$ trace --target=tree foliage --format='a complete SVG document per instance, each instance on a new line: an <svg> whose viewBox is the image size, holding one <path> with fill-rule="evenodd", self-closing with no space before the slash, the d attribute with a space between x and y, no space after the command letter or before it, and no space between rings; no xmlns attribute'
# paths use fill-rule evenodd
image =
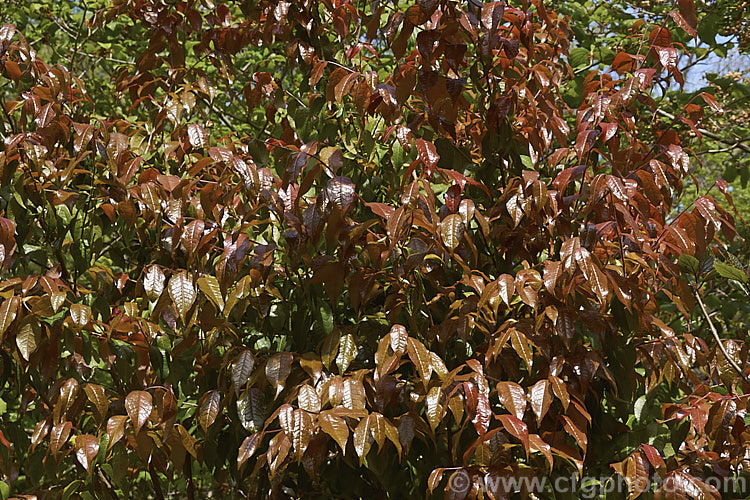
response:
<svg viewBox="0 0 750 500"><path fill-rule="evenodd" d="M588 476L597 479L566 493L553 492L554 480L535 493L538 497L579 498L581 488L593 488L604 497L718 498L722 493L709 478L742 479L747 463L747 348L744 341L748 278L726 181L687 204L676 204L697 161L688 134L701 127L703 110L721 107L705 88L666 120L658 113L665 90L682 77L678 62L702 27L692 2L682 0L661 18L634 21L623 43L595 46L571 3L560 5L565 17L540 1L469 3L427 0L415 4L293 0L225 3L122 0L109 4L63 2L59 8L31 1L28 16L14 3L17 20L0 28L4 149L0 155L0 395L0 493L55 498L165 498L169 496L403 498L407 497L488 498L530 497L531 491L507 492L499 478ZM613 54L594 60L587 55L600 48ZM626 492L608 485L624 477ZM457 489L457 473L469 482Z"/></svg>

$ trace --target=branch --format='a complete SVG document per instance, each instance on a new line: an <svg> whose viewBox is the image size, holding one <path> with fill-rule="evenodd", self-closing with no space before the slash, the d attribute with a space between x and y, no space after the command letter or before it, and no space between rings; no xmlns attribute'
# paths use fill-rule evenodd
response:
<svg viewBox="0 0 750 500"><path fill-rule="evenodd" d="M734 142L728 139L724 138L717 134L708 130L701 128L697 128L698 131L705 136L722 143L744 151L750 153L750 147L744 144L745 140ZM675 121L677 118L672 114L665 111L661 109L657 109L655 112L671 120Z"/></svg>
<svg viewBox="0 0 750 500"><path fill-rule="evenodd" d="M697 300L702 312L708 323L711 332L721 352L732 367L743 379L750 386L750 377L748 377L739 365L731 358L723 344L722 340L719 336L711 319L697 290L694 290L694 294Z"/></svg>

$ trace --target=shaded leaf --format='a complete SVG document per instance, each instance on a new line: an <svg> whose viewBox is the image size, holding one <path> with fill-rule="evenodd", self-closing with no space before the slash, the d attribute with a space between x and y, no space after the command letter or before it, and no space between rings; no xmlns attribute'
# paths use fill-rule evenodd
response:
<svg viewBox="0 0 750 500"><path fill-rule="evenodd" d="M247 460L253 456L262 437L262 433L255 433L243 440L238 452L237 463L237 467L241 468Z"/></svg>
<svg viewBox="0 0 750 500"><path fill-rule="evenodd" d="M283 352L275 355L268 359L265 368L265 376L274 388L276 392L275 396L278 397L285 387L285 383L287 378L291 372L291 367L293 359L293 355L287 352Z"/></svg>
<svg viewBox="0 0 750 500"><path fill-rule="evenodd" d="M242 350L237 358L237 360L232 365L232 379L235 391L238 395L249 380L250 376L255 365L255 359L252 353L249 349Z"/></svg>

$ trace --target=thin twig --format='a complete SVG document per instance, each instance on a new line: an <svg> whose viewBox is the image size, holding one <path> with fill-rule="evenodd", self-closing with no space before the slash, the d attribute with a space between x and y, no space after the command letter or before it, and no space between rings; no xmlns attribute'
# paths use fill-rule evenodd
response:
<svg viewBox="0 0 750 500"><path fill-rule="evenodd" d="M736 142L734 142L708 130L701 128L696 128L701 134L706 136L721 143L733 146L735 148L740 149L746 152L750 152L750 146L745 145L743 140ZM661 109L657 109L656 112L661 115L671 120L676 120L676 117L670 113Z"/></svg>
<svg viewBox="0 0 750 500"><path fill-rule="evenodd" d="M742 369L730 356L723 344L722 340L719 336L717 331L711 319L697 290L694 290L694 294L697 300L702 312L708 323L711 332L722 354L736 372L743 378L746 383L750 386L750 377L748 377Z"/></svg>

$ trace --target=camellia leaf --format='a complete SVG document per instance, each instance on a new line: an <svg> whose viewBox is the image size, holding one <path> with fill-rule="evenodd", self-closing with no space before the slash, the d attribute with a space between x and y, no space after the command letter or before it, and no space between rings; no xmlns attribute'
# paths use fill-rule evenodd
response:
<svg viewBox="0 0 750 500"><path fill-rule="evenodd" d="M170 296L183 320L196 298L196 291L192 279L187 272L184 271L177 274L173 275L169 282L168 288Z"/></svg>
<svg viewBox="0 0 750 500"><path fill-rule="evenodd" d="M529 437L530 449L533 451L538 451L545 455L549 467L548 471L552 470L554 462L554 458L552 454L550 445L545 442L539 435L535 434L530 434Z"/></svg>
<svg viewBox="0 0 750 500"><path fill-rule="evenodd" d="M20 297L13 296L3 301L4 302L0 306L0 338L1 340L10 324L15 320L20 302Z"/></svg>
<svg viewBox="0 0 750 500"><path fill-rule="evenodd" d="M89 383L84 385L84 390L89 400L93 405L95 410L94 414L98 422L103 422L106 417L109 407L109 402L104 389L101 385Z"/></svg>
<svg viewBox="0 0 750 500"><path fill-rule="evenodd" d="M424 163L428 170L434 170L440 158L440 157L434 144L425 140L420 138L415 141L420 160Z"/></svg>
<svg viewBox="0 0 750 500"><path fill-rule="evenodd" d="M125 399L125 408L132 422L136 435L149 418L153 408L152 399L151 394L145 391L131 391Z"/></svg>
<svg viewBox="0 0 750 500"><path fill-rule="evenodd" d="M528 340L524 334L513 328L510 336L513 348L516 352L526 364L528 368L531 368L533 363L533 354L529 344Z"/></svg>
<svg viewBox="0 0 750 500"><path fill-rule="evenodd" d="M235 393L239 394L243 387L247 384L255 364L255 359L252 353L249 349L246 349L241 352L232 366L232 379L235 391Z"/></svg>
<svg viewBox="0 0 750 500"><path fill-rule="evenodd" d="M51 429L51 424L50 419L46 419L38 422L35 426L31 436L31 450L33 451L43 440L49 433Z"/></svg>
<svg viewBox="0 0 750 500"><path fill-rule="evenodd" d="M322 405L320 397L315 389L309 385L304 385L299 388L298 397L297 395L298 404L300 408L313 413L319 413Z"/></svg>
<svg viewBox="0 0 750 500"><path fill-rule="evenodd" d="M220 409L221 397L218 391L210 391L201 398L197 414L198 422L207 434L209 428L215 421Z"/></svg>
<svg viewBox="0 0 750 500"><path fill-rule="evenodd" d="M522 419L526 409L527 401L525 392L521 386L513 382L498 382L497 387L498 395L501 403L513 414L518 418Z"/></svg>
<svg viewBox="0 0 750 500"><path fill-rule="evenodd" d="M92 464L99 451L99 440L94 436L89 434L77 435L75 439L76 457L79 463L86 469L90 475L92 471Z"/></svg>
<svg viewBox="0 0 750 500"><path fill-rule="evenodd" d="M336 362L339 368L339 373L344 374L352 361L357 357L358 347L352 335L347 334L342 336L339 345L338 354L336 358Z"/></svg>
<svg viewBox="0 0 750 500"><path fill-rule="evenodd" d="M371 429L371 420L367 417L363 417L356 428L355 428L353 440L356 453L359 457L360 466L362 465L365 457L369 451L374 440Z"/></svg>
<svg viewBox="0 0 750 500"><path fill-rule="evenodd" d="M393 351L398 354L402 354L406 352L408 335L406 330L404 326L396 324L391 327L389 334L389 340L390 346Z"/></svg>
<svg viewBox="0 0 750 500"><path fill-rule="evenodd" d="M335 358L336 360L341 338L341 333L338 328L334 328L330 334L325 339L321 348L321 360L324 366L328 369L330 369Z"/></svg>
<svg viewBox="0 0 750 500"><path fill-rule="evenodd" d="M205 224L201 219L197 219L190 222L185 228L182 235L181 240L182 245L191 256L199 245L205 229Z"/></svg>
<svg viewBox="0 0 750 500"><path fill-rule="evenodd" d="M346 212L352 204L355 196L355 185L348 177L336 176L329 180L325 192L328 200L339 208L342 212Z"/></svg>
<svg viewBox="0 0 750 500"><path fill-rule="evenodd" d="M20 353L25 360L29 362L31 355L38 349L40 338L40 333L37 325L33 324L33 320L24 321L16 336L16 344Z"/></svg>
<svg viewBox="0 0 750 500"><path fill-rule="evenodd" d="M91 310L89 306L81 304L72 304L70 307L70 314L73 321L77 328L82 328L86 326L91 319Z"/></svg>
<svg viewBox="0 0 750 500"><path fill-rule="evenodd" d="M472 422L479 435L482 436L487 432L492 414L488 397L479 391L476 396L475 408L472 417Z"/></svg>
<svg viewBox="0 0 750 500"><path fill-rule="evenodd" d="M243 393L241 398L237 399L236 405L241 424L247 430L254 433L262 429L265 421L266 413L266 403L263 393L260 389L253 387Z"/></svg>
<svg viewBox="0 0 750 500"><path fill-rule="evenodd" d="M407 341L407 351L410 359L417 369L424 386L427 387L433 370L431 360L429 353L423 344L419 341L410 337Z"/></svg>
<svg viewBox="0 0 750 500"><path fill-rule="evenodd" d="M237 467L242 467L247 460L253 456L262 437L262 433L255 433L250 436L246 438L240 446L238 453L237 462Z"/></svg>
<svg viewBox="0 0 750 500"><path fill-rule="evenodd" d="M613 468L624 477L631 499L638 496L649 486L649 480L648 476L649 468L648 463L641 452L635 452L626 458L623 462L613 465Z"/></svg>
<svg viewBox="0 0 750 500"><path fill-rule="evenodd" d="M580 428L575 424L571 418L564 414L562 417L564 423L564 427L568 434L572 436L575 440L581 449L585 453L587 446L587 436L584 430Z"/></svg>
<svg viewBox="0 0 750 500"><path fill-rule="evenodd" d="M509 307L511 302L512 297L515 292L515 280L511 275L507 274L502 274L498 279L498 289L500 296L505 304Z"/></svg>
<svg viewBox="0 0 750 500"><path fill-rule="evenodd" d="M529 438L528 427L523 421L512 415L496 415L496 418L501 421L504 428L513 436L521 441L528 457L530 443L529 442Z"/></svg>
<svg viewBox="0 0 750 500"><path fill-rule="evenodd" d="M442 396L442 391L439 385L431 388L425 399L425 411L429 424L433 431L441 421L444 412L443 408L443 404L441 400Z"/></svg>
<svg viewBox="0 0 750 500"><path fill-rule="evenodd" d="M205 129L197 124L192 123L188 125L187 133L190 143L193 147L204 148L208 146L209 142L209 136Z"/></svg>
<svg viewBox="0 0 750 500"><path fill-rule="evenodd" d="M298 409L292 413L292 421L291 438L294 452L297 459L298 463L302 460L302 457L309 445L312 435L312 421L306 410Z"/></svg>
<svg viewBox="0 0 750 500"><path fill-rule="evenodd" d="M346 451L346 446L349 435L349 429L344 419L332 414L331 410L326 410L319 415L318 420L321 430L334 439L339 445L344 454Z"/></svg>
<svg viewBox="0 0 750 500"><path fill-rule="evenodd" d="M529 389L529 399L531 403L531 406L537 418L538 424L543 419L549 409L552 400L552 396L549 380L540 380Z"/></svg>
<svg viewBox="0 0 750 500"><path fill-rule="evenodd" d="M283 352L275 355L268 359L265 368L265 374L267 379L275 389L277 398L283 390L287 378L291 372L291 367L293 359L293 355L287 352Z"/></svg>
<svg viewBox="0 0 750 500"><path fill-rule="evenodd" d="M50 432L50 450L56 457L62 447L68 440L68 438L72 429L72 423L68 421L54 425Z"/></svg>
<svg viewBox="0 0 750 500"><path fill-rule="evenodd" d="M214 276L206 275L198 279L197 282L199 288L206 296L217 308L219 311L223 311L225 303L217 280Z"/></svg>
<svg viewBox="0 0 750 500"><path fill-rule="evenodd" d="M107 447L108 450L118 442L124 435L125 424L127 420L127 416L123 415L114 415L109 418L106 427L106 431L108 440Z"/></svg>
<svg viewBox="0 0 750 500"><path fill-rule="evenodd" d="M144 289L149 299L153 301L158 299L161 295L164 289L165 275L158 266L151 266L144 275L143 283Z"/></svg>
<svg viewBox="0 0 750 500"><path fill-rule="evenodd" d="M440 233L444 244L450 251L454 251L458 246L464 233L465 227L462 217L458 214L450 214L441 222L440 229Z"/></svg>

